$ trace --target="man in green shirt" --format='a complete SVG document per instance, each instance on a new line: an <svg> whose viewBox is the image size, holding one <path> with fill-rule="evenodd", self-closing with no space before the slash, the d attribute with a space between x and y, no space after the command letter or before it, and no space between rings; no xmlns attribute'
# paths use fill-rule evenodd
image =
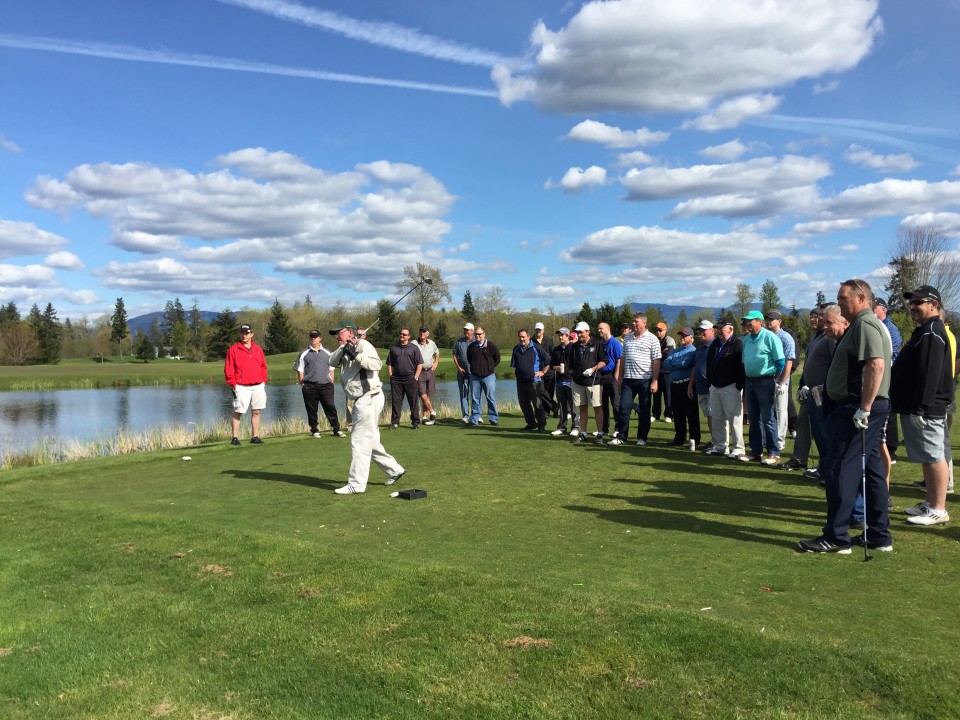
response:
<svg viewBox="0 0 960 720"><path fill-rule="evenodd" d="M823 471L826 486L827 520L820 537L799 542L797 550L803 552L850 554L852 543L884 551L892 550L892 538L889 530L888 493L885 474L880 455L880 438L888 414L892 348L888 333L872 311L873 295L869 284L859 278L843 282L837 294L837 303L850 326L838 344L825 381L825 411L829 404L830 446ZM866 479L864 535L851 539L849 533L851 518L861 485L864 455Z"/></svg>

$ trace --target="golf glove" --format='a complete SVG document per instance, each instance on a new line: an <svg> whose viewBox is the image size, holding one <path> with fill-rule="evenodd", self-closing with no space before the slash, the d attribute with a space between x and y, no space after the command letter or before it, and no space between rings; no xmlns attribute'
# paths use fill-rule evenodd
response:
<svg viewBox="0 0 960 720"><path fill-rule="evenodd" d="M346 342L343 347L343 354L347 359L351 361L355 359L357 355L357 346L350 342Z"/></svg>
<svg viewBox="0 0 960 720"><path fill-rule="evenodd" d="M788 390L788 385L780 383L776 383L775 393L778 397L786 394Z"/></svg>
<svg viewBox="0 0 960 720"><path fill-rule="evenodd" d="M798 389L796 395L796 399L798 403L802 403L806 400L810 393L810 388L807 386L803 386Z"/></svg>
<svg viewBox="0 0 960 720"><path fill-rule="evenodd" d="M595 371L593 367L585 369L582 373L584 377L592 377Z"/></svg>
<svg viewBox="0 0 960 720"><path fill-rule="evenodd" d="M863 410L862 408L858 408L854 414L852 419L855 427L860 430L866 430L868 427L869 415L870 415L869 411Z"/></svg>

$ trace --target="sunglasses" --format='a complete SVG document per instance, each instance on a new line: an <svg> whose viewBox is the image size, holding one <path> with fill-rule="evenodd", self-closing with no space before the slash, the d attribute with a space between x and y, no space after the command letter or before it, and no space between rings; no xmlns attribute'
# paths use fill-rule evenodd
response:
<svg viewBox="0 0 960 720"><path fill-rule="evenodd" d="M917 307L930 302L930 299L919 299L915 298L909 300L909 305Z"/></svg>

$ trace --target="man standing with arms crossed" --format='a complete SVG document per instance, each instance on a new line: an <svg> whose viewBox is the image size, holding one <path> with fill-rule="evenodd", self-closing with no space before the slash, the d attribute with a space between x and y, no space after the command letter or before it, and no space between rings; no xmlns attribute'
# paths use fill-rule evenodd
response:
<svg viewBox="0 0 960 720"><path fill-rule="evenodd" d="M399 426L404 395L409 405L412 428L417 429L420 422L420 412L418 390L418 383L423 366L423 357L418 347L411 343L410 328L404 327L400 329L398 344L391 347L387 357L387 363L392 399L391 427L396 430Z"/></svg>
<svg viewBox="0 0 960 720"><path fill-rule="evenodd" d="M310 346L298 357L296 368L308 419L310 430L314 438L321 438L318 426L318 405L321 406L335 437L346 437L341 430L334 400L334 369L329 365L330 352L323 348L319 332L313 329L309 334Z"/></svg>
<svg viewBox="0 0 960 720"><path fill-rule="evenodd" d="M331 367L341 367L340 380L345 396L354 400L351 440L352 456L348 484L333 490L337 495L356 494L365 492L368 481L371 459L388 476L385 485L393 485L406 471L381 445L378 420L384 406L384 398L379 373L382 363L374 347L368 342L355 336L355 327L352 322L342 323L329 332L336 335L340 344L330 357Z"/></svg>
<svg viewBox="0 0 960 720"><path fill-rule="evenodd" d="M637 312L633 319L633 332L624 336L620 371L616 380L620 390L620 410L616 436L607 444L615 446L624 444L628 440L630 422L635 397L638 404L638 415L637 446L646 446L651 423L651 415L650 411L651 395L657 391L661 362L660 342L653 334L647 331L647 318L645 313Z"/></svg>
<svg viewBox="0 0 960 720"><path fill-rule="evenodd" d="M226 383L232 388L234 398L231 422L233 436L230 445L239 446L240 442L238 438L241 419L249 407L251 414L251 444L262 444L259 436L260 412L266 405L265 384L268 380L268 372L263 351L253 340L253 331L249 325L243 324L240 329L242 338L229 348L225 360L224 371Z"/></svg>
<svg viewBox="0 0 960 720"><path fill-rule="evenodd" d="M830 418L830 441L827 459L823 467L827 502L827 520L819 537L798 542L798 552L850 554L852 544L864 544L863 536L851 540L849 533L852 514L865 472L865 523L868 547L884 551L892 550L888 511L888 491L879 449L881 433L889 411L890 365L892 350L888 334L872 311L873 294L865 280L851 279L842 284L837 295L837 304L851 325L838 343L825 380L825 394L832 407Z"/></svg>

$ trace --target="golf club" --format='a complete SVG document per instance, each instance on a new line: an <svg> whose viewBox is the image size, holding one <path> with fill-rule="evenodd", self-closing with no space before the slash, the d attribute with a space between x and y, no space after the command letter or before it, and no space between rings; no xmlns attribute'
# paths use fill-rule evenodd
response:
<svg viewBox="0 0 960 720"><path fill-rule="evenodd" d="M433 281L433 277L421 277L419 281L415 285L396 301L391 305L390 309L394 308L410 294L424 284L428 285L432 285ZM370 329L379 321L380 317L379 314L376 319L365 328L363 329L365 333L368 333Z"/></svg>
<svg viewBox="0 0 960 720"><path fill-rule="evenodd" d="M871 561L872 557L868 552L868 522L866 488L866 460L865 437L865 430L861 428L861 447L862 451L861 455L862 475L862 491L864 510L864 525L862 537L862 541L864 550L864 562Z"/></svg>

